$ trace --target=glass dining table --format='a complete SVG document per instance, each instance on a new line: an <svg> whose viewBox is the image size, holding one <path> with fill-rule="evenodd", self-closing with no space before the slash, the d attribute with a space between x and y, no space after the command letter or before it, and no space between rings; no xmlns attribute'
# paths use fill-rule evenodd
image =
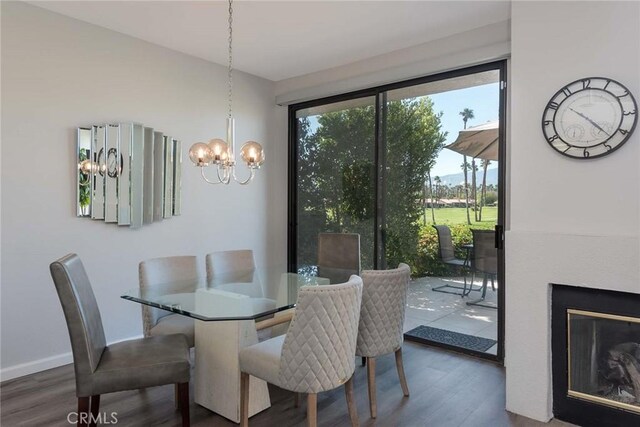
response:
<svg viewBox="0 0 640 427"><path fill-rule="evenodd" d="M195 343L194 402L238 424L240 418L240 375L238 353L241 348L258 343L257 330L289 321L296 303L299 289L304 286L327 285L338 281L309 274L288 273L277 269L255 269L229 272L205 279L176 281L158 284L148 288L135 288L122 295L123 299L194 319ZM251 416L271 406L267 386L264 381L252 377L250 381L250 396L249 409Z"/></svg>

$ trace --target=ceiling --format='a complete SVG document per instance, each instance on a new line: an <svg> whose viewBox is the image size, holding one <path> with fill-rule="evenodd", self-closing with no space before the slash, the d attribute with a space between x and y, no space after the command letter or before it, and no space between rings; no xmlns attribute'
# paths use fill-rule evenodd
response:
<svg viewBox="0 0 640 427"><path fill-rule="evenodd" d="M275 81L281 80L347 64L509 19L510 5L509 1L262 1L235 1L234 6L234 65L237 69ZM31 1L32 4L162 46L220 64L227 63L227 3L218 1Z"/></svg>

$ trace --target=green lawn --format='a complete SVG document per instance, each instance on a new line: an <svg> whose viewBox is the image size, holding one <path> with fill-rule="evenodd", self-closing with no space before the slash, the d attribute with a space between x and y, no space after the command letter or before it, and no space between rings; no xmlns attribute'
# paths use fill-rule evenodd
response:
<svg viewBox="0 0 640 427"><path fill-rule="evenodd" d="M435 208L435 218L437 224L456 224L460 223L465 224L467 223L466 212L466 208ZM475 222L474 212L470 208L469 212L472 224L473 225L481 225L488 226L496 223L497 219L497 207L484 207L482 210L482 222ZM427 222L430 224L432 223L431 209L429 207L426 211Z"/></svg>

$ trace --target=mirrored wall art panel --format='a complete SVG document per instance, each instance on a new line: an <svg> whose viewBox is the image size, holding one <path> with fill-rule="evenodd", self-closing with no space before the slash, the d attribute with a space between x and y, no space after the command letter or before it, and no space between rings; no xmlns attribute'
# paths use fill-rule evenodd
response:
<svg viewBox="0 0 640 427"><path fill-rule="evenodd" d="M91 147L92 135L91 128L77 128L78 149L77 153L78 159L77 186L77 215L87 217L91 215L91 193L92 175L91 171L92 161Z"/></svg>
<svg viewBox="0 0 640 427"><path fill-rule="evenodd" d="M89 128L77 128L76 170L76 216L85 216L134 228L180 214L181 146L177 140L151 128L132 123L121 123L117 124L95 125Z"/></svg>
<svg viewBox="0 0 640 427"><path fill-rule="evenodd" d="M173 183L173 215L178 217L181 213L181 175L182 161L181 142L175 139L173 141L174 166L173 175L174 176Z"/></svg>
<svg viewBox="0 0 640 427"><path fill-rule="evenodd" d="M172 216L173 208L173 138L169 136L164 136L164 188L163 211L163 218L169 218Z"/></svg>
<svg viewBox="0 0 640 427"><path fill-rule="evenodd" d="M145 171L144 164L144 129L142 125L138 124L132 124L132 131L130 169L130 198L131 202L130 225L133 228L141 227L143 223L143 215L144 175Z"/></svg>
<svg viewBox="0 0 640 427"><path fill-rule="evenodd" d="M119 155L121 162L117 176L118 200L117 206L118 208L117 220L119 225L130 225L131 219L130 179L131 143L132 139L133 125L129 123L121 123L119 126L120 135L119 144Z"/></svg>
<svg viewBox="0 0 640 427"><path fill-rule="evenodd" d="M163 206L164 184L164 137L162 132L154 131L154 170L153 191L154 195L153 210L153 217L154 221L160 221L163 217Z"/></svg>
<svg viewBox="0 0 640 427"><path fill-rule="evenodd" d="M96 219L104 219L104 186L105 182L104 177L105 167L104 155L105 149L105 126L92 126L92 149L91 151L94 159L93 172L93 185L91 203L91 218Z"/></svg>
<svg viewBox="0 0 640 427"><path fill-rule="evenodd" d="M143 224L149 224L153 223L154 219L153 211L154 207L154 191L153 187L154 179L154 128L144 127L144 164L148 166L144 170L143 210Z"/></svg>
<svg viewBox="0 0 640 427"><path fill-rule="evenodd" d="M106 169L104 174L105 186L105 211L104 218L105 222L117 222L118 218L118 213L117 209L118 205L118 171L120 167L119 138L119 125L106 125L106 132L105 161Z"/></svg>

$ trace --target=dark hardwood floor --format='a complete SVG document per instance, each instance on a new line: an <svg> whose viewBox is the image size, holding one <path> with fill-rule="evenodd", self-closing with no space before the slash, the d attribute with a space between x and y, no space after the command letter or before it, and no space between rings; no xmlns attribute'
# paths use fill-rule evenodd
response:
<svg viewBox="0 0 640 427"><path fill-rule="evenodd" d="M356 364L355 395L361 426L423 426L438 427L452 426L485 427L514 426L521 427L547 425L508 413L504 409L505 405L504 368L493 363L458 354L405 341L404 348L404 363L411 395L404 398L397 376L393 354L377 359L378 418L374 420L369 417L366 374L366 368L360 366L359 358ZM72 364L2 383L0 388L1 398L1 423L2 427L25 426L69 426L66 415L76 410L75 384ZM101 397L101 413L116 413L117 426L181 426L180 412L174 409L174 386L164 386L144 390L108 394ZM294 407L293 394L270 386L272 407L250 419L250 427L270 427L305 426L306 398L298 409ZM318 395L318 421L320 426L349 426L349 421L344 391L341 388ZM191 425L196 426L238 426L231 422L193 403L193 384L191 390ZM552 425L564 425L554 421Z"/></svg>

